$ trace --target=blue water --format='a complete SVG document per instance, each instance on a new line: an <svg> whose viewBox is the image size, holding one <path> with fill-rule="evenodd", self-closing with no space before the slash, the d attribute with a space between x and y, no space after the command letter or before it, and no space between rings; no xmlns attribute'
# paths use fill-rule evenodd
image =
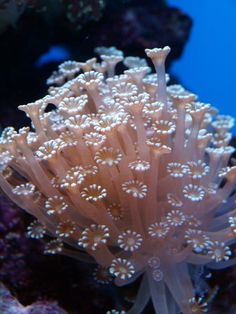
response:
<svg viewBox="0 0 236 314"><path fill-rule="evenodd" d="M192 17L194 23L191 36L181 60L177 61L172 67L172 71L177 74L184 85L199 95L201 100L210 103L220 109L221 112L236 116L235 76L236 72L235 52L236 48L236 0L168 0L169 4L182 9L185 12Z"/></svg>
<svg viewBox="0 0 236 314"><path fill-rule="evenodd" d="M51 46L48 51L47 51L40 56L38 60L36 60L35 66L37 67L41 67L48 64L52 62L61 62L69 59L70 58L70 54L68 50L64 47L61 45L53 45L55 46Z"/></svg>

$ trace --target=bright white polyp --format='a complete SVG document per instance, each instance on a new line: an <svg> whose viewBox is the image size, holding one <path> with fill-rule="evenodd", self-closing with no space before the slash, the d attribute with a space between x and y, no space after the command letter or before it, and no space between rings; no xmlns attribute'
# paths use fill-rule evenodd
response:
<svg viewBox="0 0 236 314"><path fill-rule="evenodd" d="M111 266L109 269L110 273L116 277L117 277L123 280L131 278L134 274L135 273L135 269L131 262L125 259L117 258L112 261Z"/></svg>
<svg viewBox="0 0 236 314"><path fill-rule="evenodd" d="M140 278L140 286L136 300L127 313L136 314L142 313L150 298L156 314L205 313L207 308L206 300L195 295L195 287L201 295L193 275L205 266L215 269L225 268L235 264L236 258L230 247L236 242L236 196L235 191L236 167L229 167L229 160L235 149L228 144L231 138L230 129L235 121L231 116L217 115L217 110L209 105L197 101L197 96L186 90L180 85L165 86L170 78L165 72L165 60L170 51L169 47L145 50L154 64L156 73L149 73L150 69L146 60L130 56L125 58L123 64L130 69L119 75L114 75L116 64L123 60L123 52L113 47L97 47L96 52L102 57L98 60L93 58L83 62L71 61L63 63L47 82L52 85L47 96L33 103L19 107L32 121L32 128L23 128L16 132L12 126L3 130L0 140L0 184L5 193L18 205L38 219L28 227L28 236L40 240L45 234L55 238L46 244L45 253L66 255L96 264L94 279L105 284L112 281L119 286L126 285ZM54 104L56 109L50 112L46 110L47 104ZM124 313L114 309L106 313Z"/></svg>
<svg viewBox="0 0 236 314"><path fill-rule="evenodd" d="M119 247L123 249L125 251L130 251L132 252L139 249L139 248L142 244L143 240L141 235L134 231L128 230L119 235L117 243L118 243Z"/></svg>

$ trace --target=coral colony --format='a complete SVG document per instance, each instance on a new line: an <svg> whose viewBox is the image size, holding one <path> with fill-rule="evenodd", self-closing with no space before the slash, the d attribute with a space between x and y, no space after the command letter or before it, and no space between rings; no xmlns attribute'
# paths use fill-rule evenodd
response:
<svg viewBox="0 0 236 314"><path fill-rule="evenodd" d="M231 138L229 130L233 125L233 117L217 114L217 110L209 105L198 101L196 96L179 85L166 85L169 76L165 73L165 60L170 51L170 47L146 49L146 53L153 63L157 73L153 73L145 60L135 57L124 57L122 52L113 47L99 47L95 50L100 56L100 63L94 58L83 62L69 61L62 63L47 81L51 86L47 96L32 103L18 107L32 120L32 129L25 127L16 132L12 127L5 128L1 137L1 168L0 183L3 190L11 200L38 219L27 228L29 236L39 239L46 235L54 237L45 247L45 253L67 255L82 261L98 263L94 277L101 282L113 280L116 285L123 286L140 279L140 284L134 304L126 313L137 314L142 312L151 298L155 313L168 314L207 313L207 296L200 292L193 275L194 270L205 265L212 269L222 269L235 264L236 260L230 246L236 242L236 196L235 192L236 168L227 166L234 148L228 145ZM127 68L122 75L115 75L115 67L121 61ZM56 109L50 111L45 109L52 103ZM125 313L113 309L106 313Z"/></svg>

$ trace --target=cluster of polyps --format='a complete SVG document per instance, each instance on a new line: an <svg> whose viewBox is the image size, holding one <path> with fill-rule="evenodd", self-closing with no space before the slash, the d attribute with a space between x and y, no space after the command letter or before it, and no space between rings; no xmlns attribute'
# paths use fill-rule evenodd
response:
<svg viewBox="0 0 236 314"><path fill-rule="evenodd" d="M195 296L195 289L190 270L197 265L207 265L211 268L223 268L233 265L236 261L229 247L236 241L236 228L235 191L236 167L228 167L228 161L235 148L228 145L231 138L230 130L234 120L229 116L218 115L215 108L197 101L197 96L187 91L180 85L166 86L165 61L170 49L147 49L146 54L152 61L157 73L152 75L145 60L133 57L124 58L122 52L114 48L99 47L95 50L100 54L100 64L94 58L83 63L72 61L64 62L48 81L58 86L50 87L48 95L37 101L20 107L32 121L32 128L23 128L16 132L11 126L3 131L1 139L1 168L0 183L2 188L13 201L38 219L29 226L28 233L32 238L41 238L46 234L56 237L46 245L45 253L64 254L85 261L94 261L100 266L95 272L95 278L102 283L110 282L109 273L117 285L125 285L143 276L134 306L127 313L136 314L142 312L151 297L156 313L166 314L206 312L206 304L202 295ZM127 68L122 75L114 75L115 65L122 61ZM48 104L55 104L56 110L46 111Z"/></svg>

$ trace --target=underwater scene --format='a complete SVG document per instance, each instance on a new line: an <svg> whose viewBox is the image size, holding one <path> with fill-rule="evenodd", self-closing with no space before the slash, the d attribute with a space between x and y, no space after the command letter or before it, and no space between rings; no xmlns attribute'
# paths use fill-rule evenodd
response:
<svg viewBox="0 0 236 314"><path fill-rule="evenodd" d="M235 29L236 5L234 0L205 1L151 0L0 0L0 259L0 314L236 314L236 143L234 91L236 33Z"/></svg>

